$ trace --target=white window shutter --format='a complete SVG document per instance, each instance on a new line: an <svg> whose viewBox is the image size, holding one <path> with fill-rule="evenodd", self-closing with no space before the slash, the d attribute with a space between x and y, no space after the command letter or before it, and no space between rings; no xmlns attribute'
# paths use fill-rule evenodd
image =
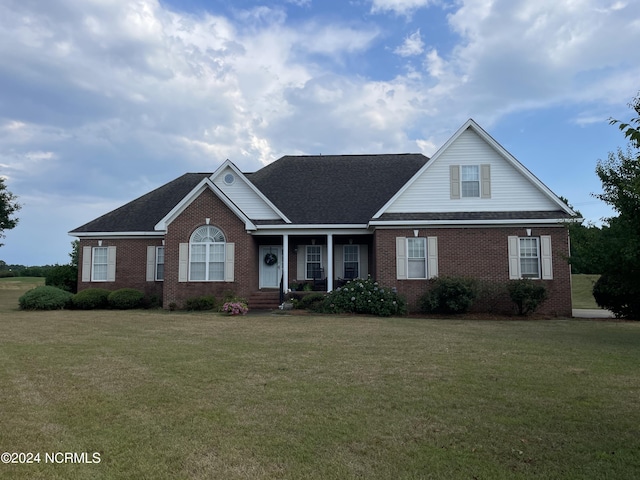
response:
<svg viewBox="0 0 640 480"><path fill-rule="evenodd" d="M545 235L540 236L541 250L541 260L542 280L553 280L552 260L551 236Z"/></svg>
<svg viewBox="0 0 640 480"><path fill-rule="evenodd" d="M178 282L188 282L189 251L189 243L179 243L179 267Z"/></svg>
<svg viewBox="0 0 640 480"><path fill-rule="evenodd" d="M224 278L226 282L234 282L234 265L235 247L235 243L226 243L225 252L225 265Z"/></svg>
<svg viewBox="0 0 640 480"><path fill-rule="evenodd" d="M519 236L508 236L508 251L509 273L509 279L520 279L520 267L519 244Z"/></svg>
<svg viewBox="0 0 640 480"><path fill-rule="evenodd" d="M491 181L490 164L484 164L480 166L481 173L480 177L481 183L481 198L486 199L491 198Z"/></svg>
<svg viewBox="0 0 640 480"><path fill-rule="evenodd" d="M434 278L438 276L438 237L427 237L427 278Z"/></svg>
<svg viewBox="0 0 640 480"><path fill-rule="evenodd" d="M405 237L396 237L396 261L397 279L407 279L407 243Z"/></svg>
<svg viewBox="0 0 640 480"><path fill-rule="evenodd" d="M450 165L450 199L461 199L460 188L460 165Z"/></svg>
<svg viewBox="0 0 640 480"><path fill-rule="evenodd" d="M116 246L108 246L107 249L107 281L111 282L115 282L116 272Z"/></svg>
<svg viewBox="0 0 640 480"><path fill-rule="evenodd" d="M90 282L91 280L92 253L92 247L88 246L84 246L82 253L82 282Z"/></svg>
<svg viewBox="0 0 640 480"><path fill-rule="evenodd" d="M155 279L156 252L156 246L147 246L146 272L146 281L154 281Z"/></svg>

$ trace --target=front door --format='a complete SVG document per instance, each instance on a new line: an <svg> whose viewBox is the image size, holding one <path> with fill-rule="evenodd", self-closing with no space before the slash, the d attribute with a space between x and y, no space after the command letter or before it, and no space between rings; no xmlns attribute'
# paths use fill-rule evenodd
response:
<svg viewBox="0 0 640 480"><path fill-rule="evenodd" d="M259 288L279 288L282 274L282 246L259 246L259 276L260 274Z"/></svg>

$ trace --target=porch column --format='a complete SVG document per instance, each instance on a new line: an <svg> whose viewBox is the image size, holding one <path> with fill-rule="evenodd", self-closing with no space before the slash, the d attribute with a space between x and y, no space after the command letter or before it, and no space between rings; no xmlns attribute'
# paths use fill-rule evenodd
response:
<svg viewBox="0 0 640 480"><path fill-rule="evenodd" d="M289 253L289 238L288 234L283 234L282 243L283 250L282 255L282 270L283 268L282 274L283 288L284 292L287 292L289 283L288 275Z"/></svg>
<svg viewBox="0 0 640 480"><path fill-rule="evenodd" d="M333 272L334 268L333 253L333 234L327 234L327 291L329 292L333 290L333 285L334 277Z"/></svg>

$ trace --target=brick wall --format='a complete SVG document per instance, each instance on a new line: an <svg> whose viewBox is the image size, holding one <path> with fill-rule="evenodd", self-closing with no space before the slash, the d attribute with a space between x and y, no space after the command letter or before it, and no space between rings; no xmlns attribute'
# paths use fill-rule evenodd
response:
<svg viewBox="0 0 640 480"><path fill-rule="evenodd" d="M78 281L78 291L88 288L102 288L110 290L116 290L122 288L134 288L144 292L146 296L156 296L162 299L163 281L146 281L147 246L162 246L162 238L122 239L110 239L106 238L101 240L103 247L116 246L116 273L114 282L82 282L82 275L83 255L85 246L95 247L99 246L99 239L80 239L80 251Z"/></svg>
<svg viewBox="0 0 640 480"><path fill-rule="evenodd" d="M508 251L508 235L526 236L525 227L506 227L502 228L465 228L419 229L419 237L438 237L438 264L439 276L463 276L472 277L490 282L507 282L509 278ZM552 247L553 280L540 280L548 289L549 297L539 309L538 313L562 316L571 316L571 285L570 268L567 262L568 254L568 231L563 227L532 227L532 236L550 235ZM396 230L376 230L375 235L375 254L376 278L383 285L396 288L400 294L406 297L411 310L417 310L417 299L425 292L427 282L423 280L397 280L396 275L396 261L395 257L396 237L414 237L413 229L400 229ZM513 313L513 306L503 299L496 305L501 312Z"/></svg>
<svg viewBox="0 0 640 480"><path fill-rule="evenodd" d="M207 189L197 198L169 225L165 238L165 282L163 304L166 309L173 301L180 307L187 298L203 295L213 295L220 298L227 294L231 294L247 298L251 292L258 290L257 249L253 237L246 232L244 224L214 193ZM226 241L235 243L235 270L233 282L178 282L179 254L179 243L189 243L191 234L200 226L206 225L206 218L210 218L210 224L220 229L225 236Z"/></svg>

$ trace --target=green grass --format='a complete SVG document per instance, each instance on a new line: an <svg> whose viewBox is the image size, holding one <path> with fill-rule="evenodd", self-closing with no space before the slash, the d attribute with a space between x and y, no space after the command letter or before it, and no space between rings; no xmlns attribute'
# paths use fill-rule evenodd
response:
<svg viewBox="0 0 640 480"><path fill-rule="evenodd" d="M569 478L640 478L640 411L637 406L640 383L640 322L550 321L481 321L325 316L253 315L242 317L145 311L81 311L24 312L0 304L0 406L0 451L42 452L41 464L0 466L0 478L143 479L275 478L298 479L478 478L482 479ZM44 464L44 452L99 452L100 464Z"/></svg>
<svg viewBox="0 0 640 480"><path fill-rule="evenodd" d="M572 305L574 309L595 309L599 308L595 301L592 292L593 286L598 279L600 275L574 274L572 277Z"/></svg>

